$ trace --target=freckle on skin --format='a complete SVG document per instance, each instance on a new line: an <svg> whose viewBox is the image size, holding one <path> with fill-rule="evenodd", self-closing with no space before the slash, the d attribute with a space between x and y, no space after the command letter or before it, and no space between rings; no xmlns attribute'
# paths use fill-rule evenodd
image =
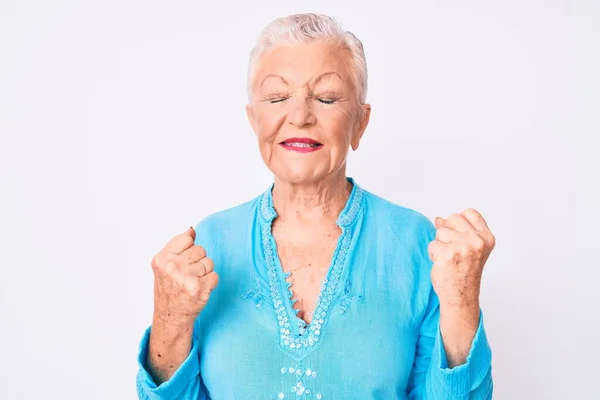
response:
<svg viewBox="0 0 600 400"><path fill-rule="evenodd" d="M161 356L161 354L159 352L158 355L159 359Z"/></svg>

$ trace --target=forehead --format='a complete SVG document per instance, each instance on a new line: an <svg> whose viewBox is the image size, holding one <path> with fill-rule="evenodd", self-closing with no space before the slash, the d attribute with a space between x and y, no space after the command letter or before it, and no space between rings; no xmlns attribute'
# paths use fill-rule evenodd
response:
<svg viewBox="0 0 600 400"><path fill-rule="evenodd" d="M255 70L254 83L260 82L269 75L278 75L282 77L290 84L306 84L316 77L324 73L335 72L342 78L343 83L351 84L349 63L350 59L348 51L339 46L334 46L322 41L314 41L309 43L289 45L280 45L266 51L259 59Z"/></svg>

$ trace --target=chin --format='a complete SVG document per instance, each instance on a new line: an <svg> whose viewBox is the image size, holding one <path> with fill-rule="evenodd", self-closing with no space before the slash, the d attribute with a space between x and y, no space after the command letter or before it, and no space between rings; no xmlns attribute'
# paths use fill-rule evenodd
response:
<svg viewBox="0 0 600 400"><path fill-rule="evenodd" d="M277 178L286 182L293 184L308 184L312 183L317 182L324 178L325 174L318 173L313 169L307 169L303 168L299 169L281 168L276 168L272 170L272 171Z"/></svg>

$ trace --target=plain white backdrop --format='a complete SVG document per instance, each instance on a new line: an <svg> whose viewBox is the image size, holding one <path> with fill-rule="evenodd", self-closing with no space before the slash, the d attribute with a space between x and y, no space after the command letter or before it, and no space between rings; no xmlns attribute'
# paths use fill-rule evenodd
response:
<svg viewBox="0 0 600 400"><path fill-rule="evenodd" d="M475 207L483 214L498 240L485 271L481 300L494 356L495 399L600 399L598 376L600 313L598 241L600 98L600 1L302 1L206 2L190 1L61 1L1 0L0 9L0 399L135 399L136 347L152 316L152 274L149 261L166 241L210 213L241 203L262 192L273 179L262 162L244 111L248 54L262 26L277 17L302 11L331 14L364 42L370 75L368 99L373 107L372 118L359 151L350 155L349 173L366 189L433 218Z"/></svg>

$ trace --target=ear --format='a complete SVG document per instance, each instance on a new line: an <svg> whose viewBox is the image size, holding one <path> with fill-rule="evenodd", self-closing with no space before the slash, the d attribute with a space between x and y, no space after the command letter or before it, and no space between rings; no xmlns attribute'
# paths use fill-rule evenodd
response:
<svg viewBox="0 0 600 400"><path fill-rule="evenodd" d="M357 129L352 138L351 142L351 146L354 151L358 149L360 141L366 129L370 119L371 108L370 104L365 104L360 106L362 112L360 118L357 125Z"/></svg>
<svg viewBox="0 0 600 400"><path fill-rule="evenodd" d="M256 124L254 112L251 103L248 103L245 107L247 117L250 124L256 136L257 129L256 128Z"/></svg>

